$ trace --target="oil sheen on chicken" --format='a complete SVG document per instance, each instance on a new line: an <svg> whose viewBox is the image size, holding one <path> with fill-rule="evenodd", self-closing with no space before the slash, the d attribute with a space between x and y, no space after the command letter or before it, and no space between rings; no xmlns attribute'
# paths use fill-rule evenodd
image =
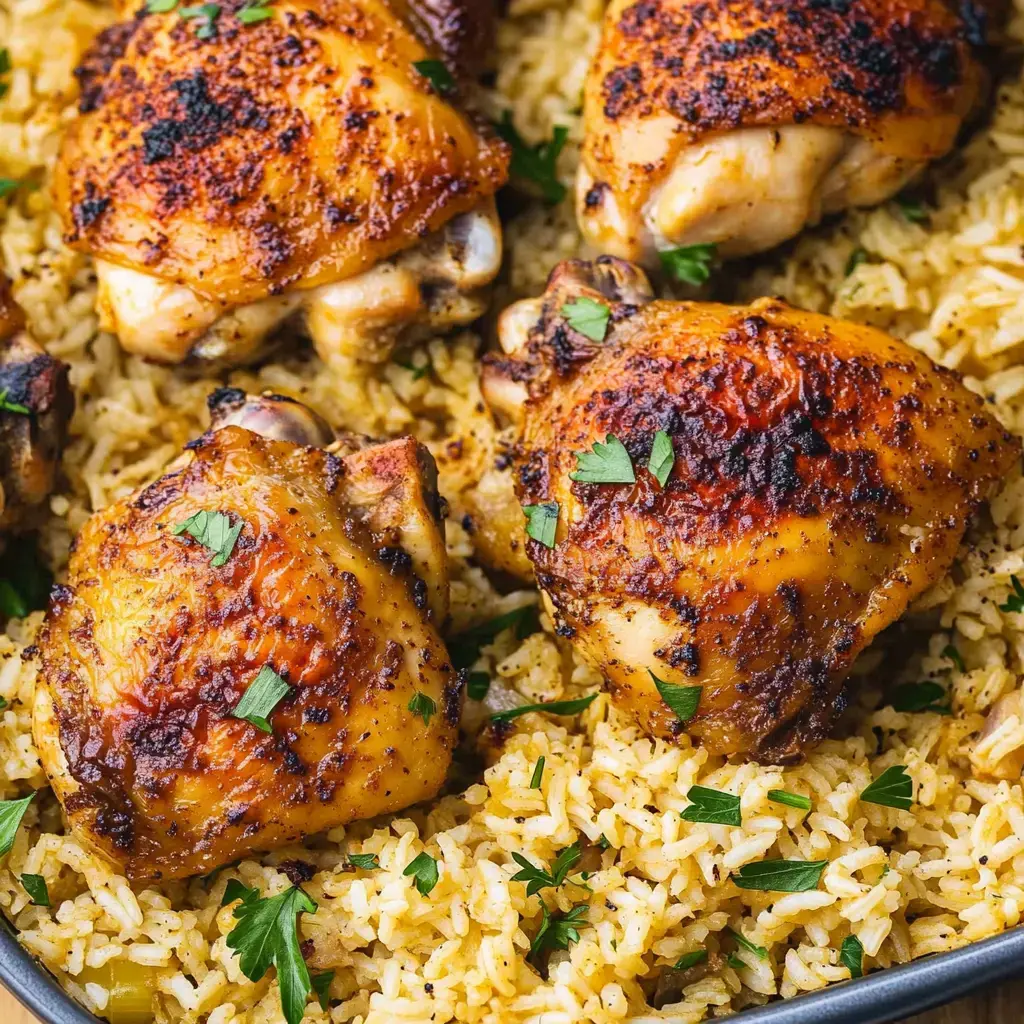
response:
<svg viewBox="0 0 1024 1024"><path fill-rule="evenodd" d="M963 123L983 98L988 84L980 58L988 4L945 0L612 0L607 9L602 39L584 91L585 138L577 185L578 218L584 234L598 250L657 267L659 250L712 242L725 257L767 250L828 214L850 207L876 204L894 194L929 162L949 152Z"/></svg>
<svg viewBox="0 0 1024 1024"><path fill-rule="evenodd" d="M42 664L34 711L34 733L45 769L76 834L134 879L184 877L358 818L396 810L437 793L450 761L460 710L460 686L437 630L447 611L447 569L433 461L411 437L364 445L352 437L318 449L327 425L296 403L226 391L213 396L214 427L188 453L182 465L148 487L92 516L77 539L66 586L56 587L40 643ZM212 549L176 527L202 511L221 513L242 530L222 565ZM274 709L261 713L271 731L231 713L266 666L290 687Z"/></svg>
<svg viewBox="0 0 1024 1024"><path fill-rule="evenodd" d="M594 263L569 262L556 267L544 296L509 308L499 328L505 355L487 358L484 394L493 406L520 424L516 488L522 504L558 503L558 523L553 548L531 538L527 545L544 597L559 626L604 674L616 699L654 736L697 736L713 752L746 754L768 762L789 763L826 735L847 702L843 682L856 655L950 567L970 516L1020 458L1020 442L1006 433L952 372L878 330L796 310L777 300L760 300L748 307L656 301L639 269L607 256ZM635 483L574 482L578 456L613 435L630 456ZM606 305L611 317L604 340L596 343L570 326L564 307L582 298ZM695 715L684 722L663 702L655 681L702 689ZM671 440L673 453L664 487L647 466L659 430Z"/></svg>
<svg viewBox="0 0 1024 1024"><path fill-rule="evenodd" d="M200 38L200 21L136 7L131 18L103 32L79 70L81 115L65 137L53 183L69 244L96 257L100 321L131 351L165 363L192 359L232 365L257 359L285 320L300 320L323 358L384 359L394 344L476 319L485 307L485 289L500 265L501 237L493 196L506 179L508 148L459 104L467 89L460 69L468 42L488 37L490 19L448 2L390 5L382 0L280 0L265 20L245 26L236 16L243 0L221 4L209 38ZM453 84L416 70L438 64ZM450 72L437 58L448 56Z"/></svg>

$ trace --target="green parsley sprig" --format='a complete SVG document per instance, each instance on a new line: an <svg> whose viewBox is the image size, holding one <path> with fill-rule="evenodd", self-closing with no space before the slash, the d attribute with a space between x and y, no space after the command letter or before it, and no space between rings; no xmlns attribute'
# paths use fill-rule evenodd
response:
<svg viewBox="0 0 1024 1024"><path fill-rule="evenodd" d="M913 802L913 782L904 765L896 765L886 769L869 785L859 794L862 801L903 810L909 810Z"/></svg>
<svg viewBox="0 0 1024 1024"><path fill-rule="evenodd" d="M528 713L537 712L543 712L559 715L573 715L582 712L597 698L597 692L584 697L568 700L528 704L497 712L491 715L491 720L495 722L509 721Z"/></svg>
<svg viewBox="0 0 1024 1024"><path fill-rule="evenodd" d="M0 857L8 854L13 846L18 829L28 808L34 797L35 792L22 799L0 801Z"/></svg>
<svg viewBox="0 0 1024 1024"><path fill-rule="evenodd" d="M707 282L711 275L711 266L718 248L713 242L679 247L659 252L658 256L665 273L675 280L695 286L699 286Z"/></svg>
<svg viewBox="0 0 1024 1024"><path fill-rule="evenodd" d="M732 881L740 888L749 890L787 892L791 893L809 891L816 888L827 864L828 860L810 861L777 859L751 863L745 865L731 875Z"/></svg>
<svg viewBox="0 0 1024 1024"><path fill-rule="evenodd" d="M537 867L519 853L513 853L512 858L521 870L511 877L511 881L527 881L527 896L533 896L545 887L558 888L564 882L573 866L577 863L582 855L578 841L559 853L550 872Z"/></svg>
<svg viewBox="0 0 1024 1024"><path fill-rule="evenodd" d="M577 904L563 915L557 914L551 915L546 906L541 903L542 923L531 944L528 959L536 962L544 951L557 949L566 950L573 943L579 942L579 929L586 926L585 918L589 908L587 904Z"/></svg>
<svg viewBox="0 0 1024 1024"><path fill-rule="evenodd" d="M685 821L733 826L737 827L742 825L740 796L706 787L694 785L687 790L687 799L692 802L681 812L680 817Z"/></svg>
<svg viewBox="0 0 1024 1024"><path fill-rule="evenodd" d="M268 720L270 715L282 699L286 697L292 688L270 665L264 665L232 711L231 716L247 721L262 731L269 734L273 731Z"/></svg>
<svg viewBox="0 0 1024 1024"><path fill-rule="evenodd" d="M558 178L557 171L558 158L568 138L568 127L555 125L551 140L531 146L525 141L514 126L511 111L506 110L495 127L496 133L511 147L510 175L538 191L546 202L552 205L559 203L564 199L568 191Z"/></svg>
<svg viewBox="0 0 1024 1024"><path fill-rule="evenodd" d="M214 567L223 567L232 554L245 523L241 519L233 525L227 515L219 511L213 512L201 510L173 527L172 532L176 537L186 533L215 554L209 564Z"/></svg>
<svg viewBox="0 0 1024 1024"><path fill-rule="evenodd" d="M636 480L632 462L628 452L620 440L614 434L608 434L604 443L595 441L590 452L585 451L574 453L577 460L577 469L569 474L572 480L583 483L633 484Z"/></svg>
<svg viewBox="0 0 1024 1024"><path fill-rule="evenodd" d="M555 547L557 527L560 511L559 502L546 502L537 504L521 506L526 518L526 533L532 539L550 549Z"/></svg>
<svg viewBox="0 0 1024 1024"><path fill-rule="evenodd" d="M696 714L703 688L699 686L682 686L662 680L650 670L648 670L659 694L664 702L676 716L680 722L686 723Z"/></svg>

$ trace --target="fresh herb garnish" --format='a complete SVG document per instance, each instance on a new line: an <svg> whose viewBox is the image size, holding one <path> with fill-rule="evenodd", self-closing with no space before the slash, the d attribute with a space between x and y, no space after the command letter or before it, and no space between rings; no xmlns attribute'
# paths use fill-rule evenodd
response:
<svg viewBox="0 0 1024 1024"><path fill-rule="evenodd" d="M863 974L863 960L864 952L862 943L856 936L851 934L844 939L840 952L840 962L849 969L851 978L860 978Z"/></svg>
<svg viewBox="0 0 1024 1024"><path fill-rule="evenodd" d="M670 708L680 721L684 723L692 718L697 711L702 691L702 686L682 686L659 679L652 671L648 670L663 701Z"/></svg>
<svg viewBox="0 0 1024 1024"><path fill-rule="evenodd" d="M659 252L658 254L662 267L667 274L676 280L695 286L701 285L707 282L711 275L711 265L716 253L717 247L713 242L680 247Z"/></svg>
<svg viewBox="0 0 1024 1024"><path fill-rule="evenodd" d="M532 775L529 788L535 790L540 789L542 781L546 760L542 754L537 761Z"/></svg>
<svg viewBox="0 0 1024 1024"><path fill-rule="evenodd" d="M651 452L647 467L649 471L655 478L663 489L674 465L675 457L671 439L665 431L659 430L655 434Z"/></svg>
<svg viewBox="0 0 1024 1024"><path fill-rule="evenodd" d="M926 223L930 216L921 201L898 197L896 201L905 219L912 223Z"/></svg>
<svg viewBox="0 0 1024 1024"><path fill-rule="evenodd" d="M467 694L469 698L478 701L483 700L489 691L491 680L487 672L475 672L469 674L467 682Z"/></svg>
<svg viewBox="0 0 1024 1024"><path fill-rule="evenodd" d="M998 606L999 610L1005 612L1014 612L1018 613L1024 611L1024 587L1016 575L1011 575L1010 580L1013 589L1013 593L1009 595L1006 602Z"/></svg>
<svg viewBox="0 0 1024 1024"><path fill-rule="evenodd" d="M933 712L945 715L951 714L946 691L941 685L932 681L902 684L892 690L889 703L897 712Z"/></svg>
<svg viewBox="0 0 1024 1024"><path fill-rule="evenodd" d="M40 556L37 544L21 537L18 544L9 545L0 557L0 613L7 618L24 618L33 611L46 608L54 577Z"/></svg>
<svg viewBox="0 0 1024 1024"><path fill-rule="evenodd" d="M630 484L635 483L635 474L629 454L620 440L612 434L608 434L604 443L596 440L593 444L593 450L574 453L577 460L577 469L569 474L572 480L585 483L601 483Z"/></svg>
<svg viewBox="0 0 1024 1024"><path fill-rule="evenodd" d="M4 411L24 415L30 415L31 411L28 407L22 404L9 401L8 398L9 388L0 389L0 411Z"/></svg>
<svg viewBox="0 0 1024 1024"><path fill-rule="evenodd" d="M534 184L539 190L546 202L553 205L561 202L568 189L559 180L557 174L557 160L568 138L568 128L564 126L554 126L551 140L532 146L528 145L514 126L511 111L506 110L501 120L495 127L497 133L511 148L510 175Z"/></svg>
<svg viewBox="0 0 1024 1024"><path fill-rule="evenodd" d="M828 860L812 861L790 860L776 859L746 864L731 876L733 881L739 888L750 890L788 892L801 892L816 889Z"/></svg>
<svg viewBox="0 0 1024 1024"><path fill-rule="evenodd" d="M0 711L4 710L10 705L6 698L0 696Z"/></svg>
<svg viewBox="0 0 1024 1024"><path fill-rule="evenodd" d="M906 766L898 765L888 768L863 790L859 797L862 801L909 811L913 801L913 786L912 779L906 771Z"/></svg>
<svg viewBox="0 0 1024 1024"><path fill-rule="evenodd" d="M558 502L547 502L538 504L521 506L526 517L526 532L528 536L550 549L554 548L560 508Z"/></svg>
<svg viewBox="0 0 1024 1024"><path fill-rule="evenodd" d="M248 721L262 731L269 734L273 731L268 720L270 715L278 704L291 690L289 684L268 665L264 665L232 711L232 717Z"/></svg>
<svg viewBox="0 0 1024 1024"><path fill-rule="evenodd" d="M760 959L767 959L768 955L767 949L752 942L737 930L730 927L726 927L725 931L742 947L754 954Z"/></svg>
<svg viewBox="0 0 1024 1024"><path fill-rule="evenodd" d="M600 849L605 850L609 849L611 847L611 843L607 836L602 833L596 842L596 844Z"/></svg>
<svg viewBox="0 0 1024 1024"><path fill-rule="evenodd" d="M417 890L424 896L428 896L439 880L438 862L426 852L422 852L410 862L403 872L404 876L413 876Z"/></svg>
<svg viewBox="0 0 1024 1024"><path fill-rule="evenodd" d="M578 841L559 853L550 872L535 866L519 853L513 853L512 858L522 869L510 878L514 881L527 881L527 897L532 896L545 887L558 888L565 880L570 870L581 857L580 845Z"/></svg>
<svg viewBox="0 0 1024 1024"><path fill-rule="evenodd" d="M710 788L695 785L689 788L686 795L691 802L680 814L683 821L738 826L742 824L741 815L740 798L732 794Z"/></svg>
<svg viewBox="0 0 1024 1024"><path fill-rule="evenodd" d="M453 665L457 669L466 668L476 660L482 647L492 642L504 630L512 628L516 640L521 640L540 629L538 605L532 604L523 606L467 630L453 637L449 642L449 651Z"/></svg>
<svg viewBox="0 0 1024 1024"><path fill-rule="evenodd" d="M683 954L675 963L671 969L677 971L683 971L706 961L707 959L707 953L706 949L699 949Z"/></svg>
<svg viewBox="0 0 1024 1024"><path fill-rule="evenodd" d="M200 5L180 8L179 13L182 19L196 19L200 22L196 32L197 38L206 40L215 37L217 29L216 23L221 13L221 6L216 3L205 3Z"/></svg>
<svg viewBox="0 0 1024 1024"><path fill-rule="evenodd" d="M491 714L491 720L496 722L503 721L509 721L527 713L536 712L543 712L559 715L572 715L582 712L597 698L597 692L584 697L568 700L523 705Z"/></svg>
<svg viewBox="0 0 1024 1024"><path fill-rule="evenodd" d="M727 965L736 970L748 969L748 965L737 955L734 953L729 953L726 958Z"/></svg>
<svg viewBox="0 0 1024 1024"><path fill-rule="evenodd" d="M793 793L783 790L770 790L767 795L769 801L787 806L804 810L810 810L812 807L812 802L810 798L802 795Z"/></svg>
<svg viewBox="0 0 1024 1024"><path fill-rule="evenodd" d="M21 182L16 179L0 178L0 199L4 199L14 193L20 187Z"/></svg>
<svg viewBox="0 0 1024 1024"><path fill-rule="evenodd" d="M853 250L847 262L845 269L845 275L850 276L857 268L860 265L868 259L868 253L864 248L858 247Z"/></svg>
<svg viewBox="0 0 1024 1024"><path fill-rule="evenodd" d="M564 915L551 915L542 902L542 923L531 945L528 959L535 959L545 950L558 949L567 950L570 944L579 941L579 928L586 926L585 916L589 909L587 904L580 904L573 907Z"/></svg>
<svg viewBox="0 0 1024 1024"><path fill-rule="evenodd" d="M394 358L392 361L397 365L408 371L411 375L413 381L419 381L428 371L430 366L429 362L421 366L416 366L411 361L404 361Z"/></svg>
<svg viewBox="0 0 1024 1024"><path fill-rule="evenodd" d="M21 875L21 884L30 897L33 904L42 907L51 907L47 884L44 877L38 874L26 874Z"/></svg>
<svg viewBox="0 0 1024 1024"><path fill-rule="evenodd" d="M591 298L583 296L561 306L561 312L572 328L591 340L597 342L603 341L606 335L611 311L607 305Z"/></svg>
<svg viewBox="0 0 1024 1024"><path fill-rule="evenodd" d="M268 19L273 16L273 11L266 0L256 0L256 2L248 3L237 11L235 17L243 24L254 24Z"/></svg>
<svg viewBox="0 0 1024 1024"><path fill-rule="evenodd" d="M427 79L439 95L447 95L455 89L455 81L447 66L442 61L434 59L428 59L412 63L413 68L423 77Z"/></svg>
<svg viewBox="0 0 1024 1024"><path fill-rule="evenodd" d="M315 913L318 905L297 885L273 897L261 897L258 891L232 878L228 884L224 898L224 904L240 900L232 915L240 921L226 937L226 946L239 956L240 971L251 981L259 981L272 965L276 967L282 1008L288 1024L300 1024L313 985L302 955L298 936L297 915L302 912Z"/></svg>
<svg viewBox="0 0 1024 1024"><path fill-rule="evenodd" d="M956 647L952 644L947 644L943 649L941 653L943 657L951 661L961 674L967 671L965 663L962 656Z"/></svg>
<svg viewBox="0 0 1024 1024"><path fill-rule="evenodd" d="M167 13L173 10L177 7L179 0L147 0L145 9L147 13Z"/></svg>
<svg viewBox="0 0 1024 1024"><path fill-rule="evenodd" d="M173 527L172 532L176 537L187 533L203 546L215 553L209 564L214 567L222 567L231 556L239 536L244 526L244 520L239 520L233 527L230 518L225 513L202 510Z"/></svg>
<svg viewBox="0 0 1024 1024"><path fill-rule="evenodd" d="M17 831L30 803L34 799L34 793L22 799L0 801L0 857L6 855L13 846Z"/></svg>
<svg viewBox="0 0 1024 1024"><path fill-rule="evenodd" d="M0 75L5 74L11 70L11 64L9 52L7 48L0 48ZM0 98L6 95L9 88L8 84L4 82L0 82Z"/></svg>
<svg viewBox="0 0 1024 1024"><path fill-rule="evenodd" d="M371 854L349 854L348 857L349 862L356 867L367 870L379 869L380 865L378 854L369 853Z"/></svg>
<svg viewBox="0 0 1024 1024"><path fill-rule="evenodd" d="M437 707L435 701L427 695L419 691L415 691L406 708L415 715L421 716L425 725L429 724L430 719L436 711Z"/></svg>
<svg viewBox="0 0 1024 1024"><path fill-rule="evenodd" d="M312 988L316 995L321 1008L327 1012L329 1008L329 987L335 975L333 970L325 971L313 976L311 979Z"/></svg>

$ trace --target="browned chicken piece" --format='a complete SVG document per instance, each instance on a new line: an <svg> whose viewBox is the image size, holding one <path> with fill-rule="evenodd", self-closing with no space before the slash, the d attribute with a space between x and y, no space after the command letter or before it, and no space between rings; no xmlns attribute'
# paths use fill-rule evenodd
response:
<svg viewBox="0 0 1024 1024"><path fill-rule="evenodd" d="M411 0L396 7L382 0L279 0L268 19L250 25L238 19L244 0L229 0L212 21L138 10L132 18L103 32L80 68L81 114L65 137L53 184L69 244L96 257L100 325L117 334L126 349L160 362L244 363L260 356L287 320L303 326L323 358L385 359L397 341L412 341L476 319L485 309L486 288L500 268L501 233L493 196L507 178L508 148L460 104L468 89L455 61L484 54L493 17L459 0ZM447 53L454 74L437 58Z"/></svg>
<svg viewBox="0 0 1024 1024"><path fill-rule="evenodd" d="M44 352L26 331L24 314L13 298L8 280L0 273L0 532L33 526L31 515L49 496L52 490L74 405L74 397L69 383L67 366Z"/></svg>
<svg viewBox="0 0 1024 1024"><path fill-rule="evenodd" d="M485 366L485 394L493 406L522 425L517 460L517 494L524 506L548 505L527 544L545 600L560 628L604 674L614 696L653 735L671 739L687 732L716 753L740 753L773 763L790 763L826 735L847 702L843 682L857 654L949 569L972 514L1020 459L1021 445L990 417L981 399L914 349L874 329L799 311L777 300L760 300L748 307L653 301L642 271L607 256L594 263L567 262L555 269L544 297L510 307L499 326L505 356L490 356ZM677 715L664 700L683 696L679 687L700 687L696 712ZM544 522L557 519L556 531L545 539Z"/></svg>
<svg viewBox="0 0 1024 1024"><path fill-rule="evenodd" d="M46 771L76 835L134 879L184 877L355 819L391 812L436 794L448 769L461 709L460 683L437 631L447 612L447 566L433 460L411 437L376 443L348 436L323 449L323 421L290 400L269 395L257 400L227 389L212 398L213 429L190 447L186 462L150 486L92 516L77 539L65 585L55 589L40 642L42 664L34 710L34 735Z"/></svg>
<svg viewBox="0 0 1024 1024"><path fill-rule="evenodd" d="M963 123L984 99L989 81L981 62L987 16L995 5L947 0L620 0L611 0L606 12L603 36L584 91L585 138L577 184L577 215L584 235L599 250L656 267L660 251L698 244L716 244L721 255L738 256L768 249L832 212L879 203L894 194L929 162L949 152Z"/></svg>

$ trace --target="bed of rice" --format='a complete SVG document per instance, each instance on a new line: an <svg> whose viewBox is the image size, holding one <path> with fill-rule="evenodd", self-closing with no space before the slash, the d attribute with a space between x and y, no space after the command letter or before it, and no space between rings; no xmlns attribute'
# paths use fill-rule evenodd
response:
<svg viewBox="0 0 1024 1024"><path fill-rule="evenodd" d="M917 613L921 641L902 678L939 680L951 689L954 715L899 713L881 703L881 652L868 652L858 667L854 703L841 732L794 769L727 763L698 749L651 743L601 697L577 720L524 716L496 761L464 792L391 818L340 828L299 848L245 861L213 880L133 887L63 831L58 806L45 792L36 800L0 873L0 907L19 929L22 941L87 1006L124 1024L145 1019L110 991L126 981L151 995L157 1021L282 1022L274 974L250 984L224 944L232 913L218 904L229 876L273 893L291 884L278 865L299 858L316 870L305 886L320 908L300 921L311 967L334 970L329 1012L311 1002L308 1017L343 1022L695 1021L848 978L837 952L846 935L859 936L870 970L949 949L1017 925L1024 909L1024 799L1019 781L999 780L1024 750L1024 719L1011 713L982 735L992 706L1019 689L1024 662L1024 619L999 610L1013 573L1024 573L1024 483L1013 479L958 562L956 575L934 589ZM38 338L70 364L79 401L62 489L52 500L42 539L59 573L71 538L92 511L154 476L203 425L204 398L215 382L126 359L111 337L97 333L89 263L64 248L46 190L46 173L74 100L72 69L90 37L113 17L107 8L81 0L0 0L0 38L15 62L0 108L0 175L31 182L0 208L0 254ZM809 233L772 266L719 275L732 293L780 293L800 304L879 324L965 374L1007 424L1024 429L1024 88L1013 76L1003 82L987 128L926 182L934 204L928 224L909 223L894 204ZM447 522L453 575L453 632L535 598L533 591L500 595L473 562L473 537L460 526L459 503L489 468L495 440L474 380L478 337L468 334L425 346L412 357L431 371L418 380L398 365L331 373L302 352L230 377L232 383L302 396L337 424L378 434L414 431L442 457L443 487L457 513ZM601 0L514 0L501 30L495 108L511 106L521 132L535 142L560 123L571 129L560 170L571 177L583 74L600 25ZM39 626L38 612L0 636L0 799L46 788L29 730L35 663L20 656ZM579 943L552 958L546 980L525 959L540 922L540 899L513 881L512 851L544 864L577 839L586 847L592 893L572 884L542 894L551 910L589 905ZM592 690L599 681L548 631L517 642L508 632L485 650L481 666L534 701ZM508 226L509 261L501 298L539 290L553 262L580 249L568 202L559 208L530 207ZM741 891L723 878L745 863L773 856L830 861L817 891L788 895ZM741 948L730 966L719 960L657 1011L647 1001L658 976L686 950L735 950L727 926L769 950L765 960ZM687 824L678 815L696 782L742 795L743 828ZM902 811L859 802L858 793L885 767L905 763L916 783L915 807ZM440 883L424 898L401 871L424 848L440 861ZM54 908L33 907L17 878L26 871L45 876ZM773 787L808 792L815 801L811 814L767 801ZM377 853L381 870L351 869L345 851ZM1024 0L1019 0L1010 38L1024 40ZM528 786L540 755L547 763L540 790ZM867 256L851 274L845 270L856 248ZM967 670L941 653L953 642Z"/></svg>

